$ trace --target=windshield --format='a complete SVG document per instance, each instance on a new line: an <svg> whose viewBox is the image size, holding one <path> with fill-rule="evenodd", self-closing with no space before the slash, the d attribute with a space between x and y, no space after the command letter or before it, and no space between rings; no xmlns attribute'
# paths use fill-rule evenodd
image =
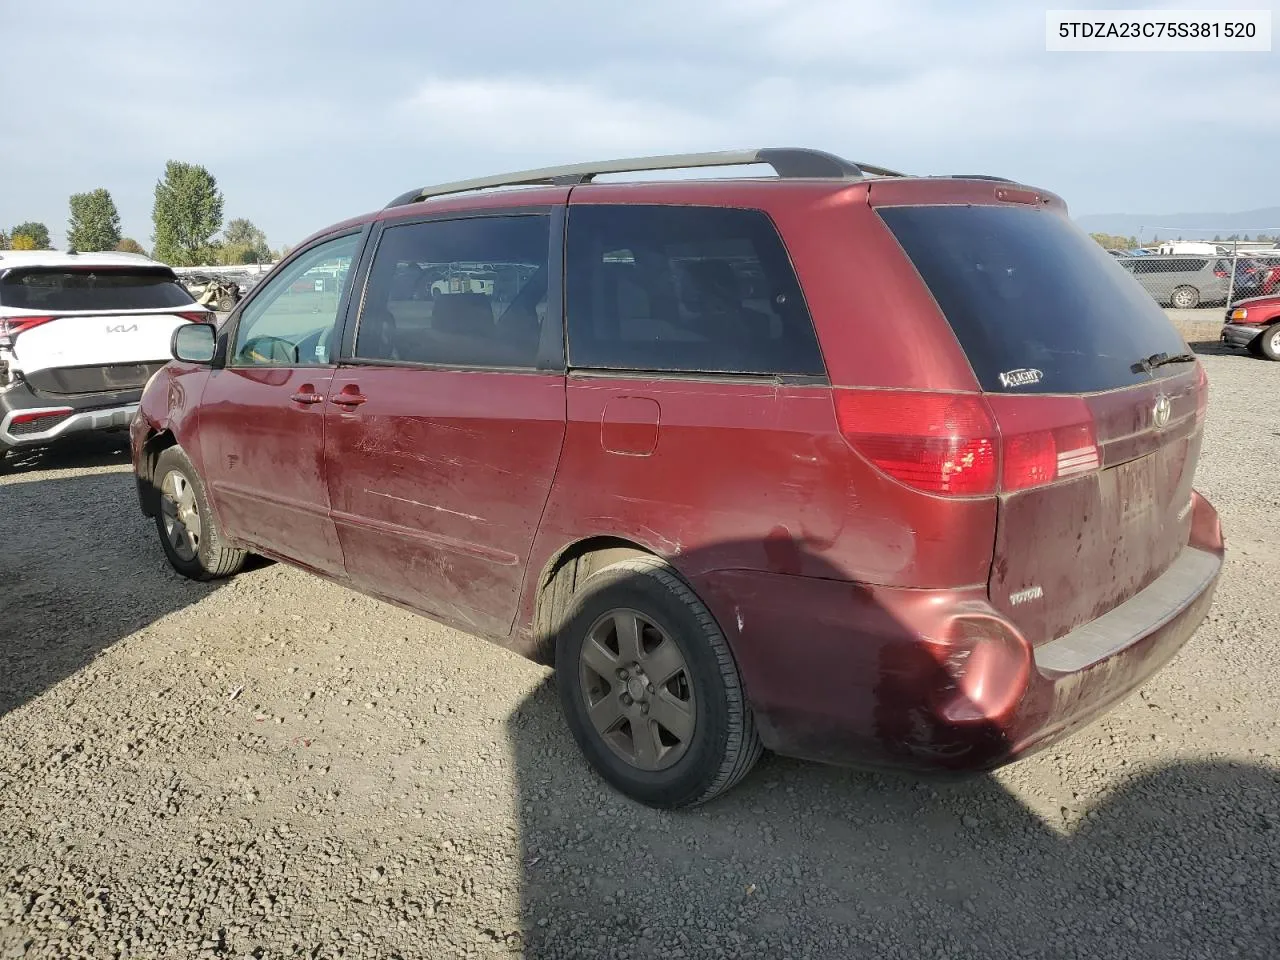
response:
<svg viewBox="0 0 1280 960"><path fill-rule="evenodd" d="M167 269L104 268L28 268L10 270L0 281L0 305L13 308L43 310L52 312L142 310L187 307L195 301Z"/></svg>
<svg viewBox="0 0 1280 960"><path fill-rule="evenodd" d="M881 207L879 213L917 268L958 338L984 390L1023 393L1079 393L1103 391L1148 381L1151 374L1134 364L1155 353L1184 354L1186 345L1170 321L1138 282L1094 241L1059 214L1024 206L947 206Z"/></svg>

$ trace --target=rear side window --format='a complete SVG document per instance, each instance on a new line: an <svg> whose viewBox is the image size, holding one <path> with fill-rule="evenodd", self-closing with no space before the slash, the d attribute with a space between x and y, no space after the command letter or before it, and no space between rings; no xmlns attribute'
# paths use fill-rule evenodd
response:
<svg viewBox="0 0 1280 960"><path fill-rule="evenodd" d="M372 263L355 345L356 358L463 367L534 368L547 308L550 221L547 215L505 215L414 223L385 228Z"/></svg>
<svg viewBox="0 0 1280 960"><path fill-rule="evenodd" d="M1149 375L1133 365L1152 354L1186 352L1181 337L1148 292L1089 237L1060 215L1030 207L954 206L880 207L879 213L919 271L963 347L983 390L1022 393L1076 393L1101 391L1149 381Z"/></svg>
<svg viewBox="0 0 1280 960"><path fill-rule="evenodd" d="M580 205L571 207L568 222L566 290L569 364L581 368L651 371L823 376L824 366L798 281L776 230L763 211L689 206L635 205Z"/></svg>
<svg viewBox="0 0 1280 960"><path fill-rule="evenodd" d="M0 281L0 306L58 312L101 310L140 310L187 307L195 301L170 272L163 269L151 270L104 268L59 269L26 268L10 270Z"/></svg>

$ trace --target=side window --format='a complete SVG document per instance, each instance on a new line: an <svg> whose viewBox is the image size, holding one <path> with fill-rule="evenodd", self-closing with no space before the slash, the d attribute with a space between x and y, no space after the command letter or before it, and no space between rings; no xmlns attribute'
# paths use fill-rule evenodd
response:
<svg viewBox="0 0 1280 960"><path fill-rule="evenodd" d="M643 205L580 205L571 207L568 224L566 291L570 364L576 367L652 371L822 376L824 368L812 323L797 279L774 225L762 211L711 207Z"/></svg>
<svg viewBox="0 0 1280 960"><path fill-rule="evenodd" d="M352 263L360 237L353 234L322 243L301 254L278 275L270 279L259 295L245 307L238 325L234 347L228 362L233 366L313 366L326 364L339 306L349 280Z"/></svg>
<svg viewBox="0 0 1280 960"><path fill-rule="evenodd" d="M542 327L546 319L550 219L545 215L502 215L413 223L388 227L383 231L372 263L354 349L355 358L462 367L534 368L537 360Z"/></svg>

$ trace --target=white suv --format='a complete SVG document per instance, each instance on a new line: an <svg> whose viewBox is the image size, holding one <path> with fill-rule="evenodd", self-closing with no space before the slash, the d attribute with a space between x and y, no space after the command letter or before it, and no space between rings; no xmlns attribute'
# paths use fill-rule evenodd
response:
<svg viewBox="0 0 1280 960"><path fill-rule="evenodd" d="M70 253L47 251L0 251L0 459L12 447L43 444L76 432L128 428L146 382L169 358L173 330L188 321L211 321L214 314L196 304L169 267L141 255L122 253Z"/></svg>

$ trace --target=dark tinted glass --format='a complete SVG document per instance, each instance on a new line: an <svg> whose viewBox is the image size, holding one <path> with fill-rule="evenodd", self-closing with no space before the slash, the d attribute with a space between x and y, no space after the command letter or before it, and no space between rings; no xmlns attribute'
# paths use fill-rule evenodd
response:
<svg viewBox="0 0 1280 960"><path fill-rule="evenodd" d="M1149 294L1095 242L1063 216L1031 207L958 206L882 207L879 212L918 269L952 327L985 390L1027 393L1073 393L1106 390L1146 381L1150 375L1133 369L1133 363L1158 352L1181 353L1187 349L1179 334Z"/></svg>
<svg viewBox="0 0 1280 960"><path fill-rule="evenodd" d="M568 223L566 292L570 365L584 368L819 376L825 371L810 318L790 261L771 221L760 211L703 207L643 205L584 205L571 207Z"/></svg>
<svg viewBox="0 0 1280 960"><path fill-rule="evenodd" d="M354 350L357 358L471 367L535 367L542 327L546 318L548 279L549 218L543 215L484 217L408 224L385 229L375 254Z"/></svg>
<svg viewBox="0 0 1280 960"><path fill-rule="evenodd" d="M0 282L0 303L8 307L54 311L135 310L188 307L195 302L191 296L168 271L104 268L97 270L85 268L71 270L63 269L30 268L11 270Z"/></svg>

